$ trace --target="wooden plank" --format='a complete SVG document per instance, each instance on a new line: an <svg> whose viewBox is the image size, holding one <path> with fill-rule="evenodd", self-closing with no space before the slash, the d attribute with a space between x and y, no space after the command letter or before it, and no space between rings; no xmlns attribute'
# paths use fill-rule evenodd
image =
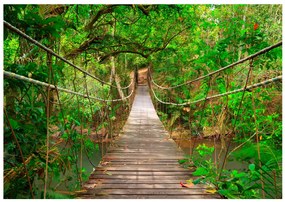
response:
<svg viewBox="0 0 285 202"><path fill-rule="evenodd" d="M138 151L122 150L116 150L118 151L112 150L114 151L109 151L105 154L108 155L128 155L137 156L141 154L145 156L152 156L165 155L169 154L169 156L175 156L182 157L184 159L185 157L181 151L169 150L155 151L157 152L148 151L150 152L142 151Z"/></svg>
<svg viewBox="0 0 285 202"><path fill-rule="evenodd" d="M177 161L172 162L168 162L162 161L164 162L156 161L131 161L125 160L127 161L102 161L102 162L99 166L98 164L98 167L106 166L105 167L111 166L122 167L144 167L148 166L161 167L167 167L174 166L179 167L181 166L177 164ZM104 165L105 164L107 164L108 165Z"/></svg>
<svg viewBox="0 0 285 202"><path fill-rule="evenodd" d="M164 150L155 152L149 151L135 151L125 150L123 151L114 151L110 152L109 150L106 154L107 155L121 155L138 156L138 155L145 156L154 156L167 155L167 152L169 156L182 156L184 157L183 153L181 151L169 150Z"/></svg>
<svg viewBox="0 0 285 202"><path fill-rule="evenodd" d="M149 144L135 143L131 143L125 144L127 143L117 145L118 148L133 149L151 149L155 150L170 149L177 149L177 147L173 146L174 145L170 142L166 143L167 142L164 142L160 144Z"/></svg>
<svg viewBox="0 0 285 202"><path fill-rule="evenodd" d="M90 183L91 184L86 184L85 183L84 188L88 189L89 188L93 189L95 185L95 187L102 189L106 188L119 189L136 189L140 188L141 189L145 188L152 189L160 188L167 189L174 189L172 188L180 189L184 189L186 188L181 187L180 183L170 184L151 184L153 183L146 184L148 183L142 184L113 184L109 183L99 184L100 185ZM186 189L191 189L201 188L205 189L209 186L201 184L200 184L198 184Z"/></svg>
<svg viewBox="0 0 285 202"><path fill-rule="evenodd" d="M113 146L121 149L150 149L154 151L161 151L161 149L170 150L178 150L178 148L171 142L164 141L158 142L160 141L154 142L155 141L150 142L144 141L126 141L122 142L114 142L117 144ZM132 148L127 148L129 147L134 147Z"/></svg>
<svg viewBox="0 0 285 202"><path fill-rule="evenodd" d="M152 171L113 171L103 170L101 171L97 171L93 174L98 175L117 175L134 176L169 176L173 176L188 175L191 173L188 171L170 171L166 172Z"/></svg>
<svg viewBox="0 0 285 202"><path fill-rule="evenodd" d="M204 195L214 195L205 191L207 190L200 188L193 189L181 188L177 188L167 189L161 188L151 189L153 188L147 189L103 189L97 188L99 189L90 189L86 192L88 193L98 195L106 195L110 194L115 195L187 195L197 195L195 194Z"/></svg>
<svg viewBox="0 0 285 202"><path fill-rule="evenodd" d="M124 136L120 136L120 139L126 139L126 140L135 138L138 139L146 138L146 137L152 140L155 139L161 139L159 140L166 138L167 138L170 136L167 134L168 135L160 133L151 134L151 132L142 133L141 131L140 133L134 132L130 132L126 133L125 131Z"/></svg>
<svg viewBox="0 0 285 202"><path fill-rule="evenodd" d="M130 142L139 143L137 142L147 143L151 142L152 143L163 142L174 141L170 139L169 140L166 136L164 137L154 137L156 138L152 137L142 136L141 135L133 136L129 135L129 136L127 139L126 137L119 139L118 143Z"/></svg>
<svg viewBox="0 0 285 202"><path fill-rule="evenodd" d="M105 155L112 156L122 156L120 155L129 156L137 156L135 157L143 156L141 157L147 156L145 157L150 156L167 156L172 157L170 156L176 157L176 156L180 157L180 156L184 157L183 153L179 151L173 151L170 153L164 152L164 150L156 152L141 152L143 151L139 152L108 152L104 155L107 156Z"/></svg>
<svg viewBox="0 0 285 202"><path fill-rule="evenodd" d="M136 148L130 149L132 148L124 148L120 147L122 148L110 148L108 149L108 153L119 153L123 152L132 153L138 153L142 152L145 153L150 152L148 153L157 152L170 152L168 153L175 152L179 152L183 153L182 150L181 150L177 148L172 148L156 149L157 148L150 149Z"/></svg>
<svg viewBox="0 0 285 202"><path fill-rule="evenodd" d="M92 173L89 178L90 179L115 179L134 180L134 181L139 180L159 180L163 178L163 179L168 180L183 180L188 179L192 176L183 174L185 175L173 176L134 176L118 175L114 175L100 174Z"/></svg>
<svg viewBox="0 0 285 202"><path fill-rule="evenodd" d="M135 157L133 156L129 157L125 156L109 156L107 155L103 157L103 160L108 161L127 161L131 160L136 161L140 160L141 161L156 161L165 162L176 161L178 164L178 160L180 159L182 159L178 157L180 156L170 156L168 159L167 156L162 157L152 156L154 157L142 156Z"/></svg>
<svg viewBox="0 0 285 202"><path fill-rule="evenodd" d="M143 143L137 142L122 142L120 143L119 141L119 145L122 147L137 148L149 149L150 148L162 149L165 148L171 148L175 149L176 148L173 144L172 142L168 142L164 141L166 142L159 142L159 145L158 143L148 142L150 143L145 142L147 143L141 142Z"/></svg>
<svg viewBox="0 0 285 202"><path fill-rule="evenodd" d="M108 166L100 167L96 167L95 170L98 171L106 171L104 170L111 171L123 171L127 172L134 171L138 171L155 172L191 172L195 171L195 168L192 167L192 168L186 170L186 169L176 166L168 167L162 166L164 165L159 166L155 166L151 165L152 166L147 165L143 167L141 166L131 166L131 168L128 164L128 167L124 166L118 167L106 167Z"/></svg>
<svg viewBox="0 0 285 202"><path fill-rule="evenodd" d="M167 159L165 160L171 159L178 160L183 158L183 156L181 155L177 155L171 154L173 155L161 154L152 154L150 155L146 154L142 154L139 156L136 154L131 154L133 153L127 154L129 153L115 154L110 153L112 154L107 153L104 157L103 159L109 159L107 158L116 159L149 159Z"/></svg>
<svg viewBox="0 0 285 202"><path fill-rule="evenodd" d="M139 159L134 158L130 158L126 159L122 158L104 158L103 156L103 161L107 161L108 162L112 160L112 164L114 162L124 162L126 163L132 161L134 163L162 163L160 164L166 163L164 164L171 163L178 164L178 159L169 159L163 158L165 159L161 158L137 158Z"/></svg>
<svg viewBox="0 0 285 202"><path fill-rule="evenodd" d="M89 199L93 198L98 199L220 199L222 198L218 195L196 195L113 195L109 194L109 195L98 196L88 195L82 195L77 198L82 199Z"/></svg>
<svg viewBox="0 0 285 202"><path fill-rule="evenodd" d="M157 180L157 179L148 180L144 179L138 179L134 180L130 179L121 179L117 178L109 179L89 178L89 180L84 183L91 184L100 184L104 183L111 184L180 184L180 182L185 183L187 183L186 180L190 179L194 180L199 178L195 176L192 177L188 177L186 178L181 180L177 179L166 179L162 178Z"/></svg>

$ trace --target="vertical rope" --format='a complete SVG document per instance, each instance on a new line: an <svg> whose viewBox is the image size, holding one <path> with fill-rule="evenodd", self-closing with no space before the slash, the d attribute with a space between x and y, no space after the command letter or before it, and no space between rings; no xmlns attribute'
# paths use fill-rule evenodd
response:
<svg viewBox="0 0 285 202"><path fill-rule="evenodd" d="M217 155L216 142L216 138L214 135L214 165L217 169ZM210 104L211 112L211 125L212 127L216 124L214 124L214 119L213 117L215 116L214 109L212 102L212 99L209 104ZM214 91L213 87L211 90L212 94L213 94ZM213 85L212 80L210 82L211 86Z"/></svg>
<svg viewBox="0 0 285 202"><path fill-rule="evenodd" d="M199 129L200 131L201 127L201 122L204 115L206 105L208 93L209 93L210 89L211 82L212 76L210 76L209 83L208 82L209 88L208 86L204 101L201 111L203 112L200 115L200 117L199 122L197 128L195 125L196 131L197 136L200 135ZM195 153L194 152L194 151L196 144L197 137L195 138L194 138L192 150L191 154Z"/></svg>
<svg viewBox="0 0 285 202"><path fill-rule="evenodd" d="M82 113L80 113L79 109L80 109L79 102L78 103L78 111L80 114L80 120L81 120L80 127L81 125L80 130L80 136L81 134L80 141L80 175L79 177L81 188L83 184L82 174L83 166L83 117ZM84 111L84 104L82 107Z"/></svg>
<svg viewBox="0 0 285 202"><path fill-rule="evenodd" d="M44 192L44 199L46 199L47 188L48 178L48 169L49 153L49 118L50 114L49 110L50 104L49 100L50 94L50 87L48 87L47 100L47 106L46 119L47 117L46 124L47 131L46 136L46 160L45 175Z"/></svg>
<svg viewBox="0 0 285 202"><path fill-rule="evenodd" d="M87 82L87 78L85 73L84 76L84 86L88 100L89 104L89 106L91 113L91 122L93 118L93 115L95 115L92 107L92 103L89 95L90 95L88 88ZM94 168L96 167L92 161L91 161L89 157L86 149L85 142L83 142L86 154L87 157L89 162ZM97 141L99 139L98 137L97 130L96 132L96 137ZM84 110L84 105L83 108ZM86 121L87 123L87 118ZM98 145L99 147L99 142Z"/></svg>
<svg viewBox="0 0 285 202"><path fill-rule="evenodd" d="M47 130L46 135L46 160L45 175L44 192L44 199L46 199L47 190L48 176L48 171L49 153L49 127L50 109L50 86L48 86L47 89L47 99L46 106L47 104L46 117L46 126ZM47 53L47 64L49 69L48 70L48 83L51 83L52 69L52 55L49 53Z"/></svg>
<svg viewBox="0 0 285 202"><path fill-rule="evenodd" d="M4 111L7 121L7 122L11 131L11 133L15 141L17 146L20 153L21 158L25 171L27 179L29 186L30 192L33 199L35 198L34 196L33 189L30 177L28 171L25 160L24 159L23 153L20 145L14 131L9 119L6 109L4 107Z"/></svg>
<svg viewBox="0 0 285 202"><path fill-rule="evenodd" d="M83 116L81 112L80 114L80 103L78 95L76 95L77 105L77 115L79 112L80 116L80 133L81 137L80 138L80 155L79 162L80 166L79 177L80 186L82 187L83 183L82 176L83 163L82 161L83 145ZM75 68L74 70L74 79L72 80L74 91L77 92L77 91L76 87L75 82L77 76ZM84 105L83 106L84 108Z"/></svg>
<svg viewBox="0 0 285 202"><path fill-rule="evenodd" d="M253 67L252 62L253 64L253 59L251 59L250 62L250 66L248 71L246 80L243 92L242 97L240 101L239 106L236 117L235 116L235 121L233 125L233 134L235 134L236 125L237 121L237 119L239 116L239 112L241 108L243 99L244 99L245 92L247 87L250 75L251 72ZM231 143L232 138L230 138L230 139L227 146L225 155L223 161L221 169L218 177L217 180L219 180L221 176L223 170L226 164L226 161L228 156L229 150Z"/></svg>
<svg viewBox="0 0 285 202"><path fill-rule="evenodd" d="M190 129L189 140L189 146L190 144L189 149L189 154L192 155L191 151L192 152L193 151L192 148L192 130L191 115L191 106L189 103L189 111L188 115L189 113L188 117L189 131Z"/></svg>
<svg viewBox="0 0 285 202"><path fill-rule="evenodd" d="M251 99L252 97L252 101L253 113L254 111L253 115L256 129L255 135L256 133L256 138L257 150L259 163L259 167L262 168L261 157L260 151L259 134L259 129L258 127L259 125L257 121L256 113L256 109L254 97L254 88L252 91ZM262 190L262 198L265 198L265 193L264 189L265 187L263 178L262 173L263 173L261 168L260 173L261 174L260 177L261 184ZM253 65L252 62L250 63L251 67Z"/></svg>
<svg viewBox="0 0 285 202"><path fill-rule="evenodd" d="M188 120L189 134L189 155L192 155L192 136L193 132L192 130L191 115L191 105L189 104ZM188 87L189 96L189 100L191 97L191 83ZM186 109L186 113L187 111L187 105L185 107ZM190 157L189 160L190 162Z"/></svg>

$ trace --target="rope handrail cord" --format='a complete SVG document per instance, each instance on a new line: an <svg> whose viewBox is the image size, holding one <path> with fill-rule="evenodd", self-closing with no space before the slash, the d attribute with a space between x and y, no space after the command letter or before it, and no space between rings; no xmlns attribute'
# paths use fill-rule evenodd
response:
<svg viewBox="0 0 285 202"><path fill-rule="evenodd" d="M67 89L60 87L47 83L43 82L33 79L19 75L8 71L3 70L4 74L4 76L12 78L15 78L24 81L29 82L34 84L43 86L52 88L53 89L57 89L64 92L80 96L85 98L89 98L88 97L95 100L105 102L116 102L121 101L127 99L132 95L134 90L132 89L131 93L126 97L124 98L109 100L107 100L100 98L92 96L88 96L88 95L72 91L72 90Z"/></svg>
<svg viewBox="0 0 285 202"><path fill-rule="evenodd" d="M11 30L12 31L20 35L24 38L36 45L42 49L56 57L69 65L85 74L98 81L105 85L111 86L115 88L119 88L118 87L108 83L95 76L91 74L85 70L77 66L61 56L56 53L39 42L35 40L12 25L4 20L4 26ZM130 87L133 81L126 87L121 87L121 89L126 89Z"/></svg>
<svg viewBox="0 0 285 202"><path fill-rule="evenodd" d="M199 100L181 103L165 102L159 99L155 93L153 89L152 87L151 90L156 100L163 104L174 105L179 106L183 106L197 103L202 101L211 99L221 97L228 95L233 94L244 91L244 90L248 90L259 87L265 85L282 80L282 75L281 75L274 78L266 80L262 82L251 85L245 88L244 87L242 88L227 92L220 94L215 95L200 99Z"/></svg>
<svg viewBox="0 0 285 202"><path fill-rule="evenodd" d="M209 76L211 76L225 70L235 66L239 64L254 58L273 49L278 47L282 45L282 41L279 42L271 46L265 48L253 54L238 61L224 67L218 70L212 72L208 74L201 76L197 78L175 86L167 87L161 86L154 81L152 77L150 75L152 83L159 88L164 90L168 90L177 88L182 86L187 85L205 78Z"/></svg>

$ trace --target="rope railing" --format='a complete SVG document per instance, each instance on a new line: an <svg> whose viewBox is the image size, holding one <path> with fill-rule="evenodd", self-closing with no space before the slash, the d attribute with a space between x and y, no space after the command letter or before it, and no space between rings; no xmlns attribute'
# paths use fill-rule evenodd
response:
<svg viewBox="0 0 285 202"><path fill-rule="evenodd" d="M177 88L182 86L187 85L213 75L218 73L235 66L239 64L244 63L244 62L254 58L260 55L270 51L271 50L280 46L282 46L282 41L279 42L273 45L263 49L251 55L240 60L222 68L218 70L212 72L208 74L201 76L197 78L178 85L174 86L167 87L163 86L160 85L155 82L150 73L151 82L157 87L164 90L168 90Z"/></svg>
<svg viewBox="0 0 285 202"><path fill-rule="evenodd" d="M119 88L116 86L106 82L99 78L91 74L85 70L72 63L65 58L56 53L49 48L45 46L39 42L29 36L20 30L4 20L4 25L5 27L21 36L37 46L61 60L67 64L78 70L83 73L100 82L101 84L111 86L109 87ZM120 87L120 89L125 89L129 88L132 84L133 80L129 85L124 87Z"/></svg>
<svg viewBox="0 0 285 202"><path fill-rule="evenodd" d="M92 96L85 94L84 94L67 89L51 84L40 81L23 76L7 71L3 70L5 78L6 77L15 78L23 81L32 83L34 84L43 86L48 87L52 89L57 89L57 90L65 92L71 94L77 95L85 98L89 98L95 100L103 102L116 102L120 101L125 100L132 96L134 90L132 89L131 93L127 96L123 98L117 99L108 100Z"/></svg>
<svg viewBox="0 0 285 202"><path fill-rule="evenodd" d="M194 101L190 101L182 103L166 102L159 99L155 92L153 88L151 88L151 92L152 92L154 96L157 101L163 104L169 105L182 106L194 104L199 103L199 102L212 99L229 95L241 92L245 90L248 91L254 88L261 87L259 86L263 86L276 82L281 82L282 80L282 75L281 75L274 78L266 80L262 82L256 83L252 85L245 87L247 88L242 88L231 91L226 92L224 93L211 96L207 97Z"/></svg>
<svg viewBox="0 0 285 202"><path fill-rule="evenodd" d="M118 134L121 130L120 124L124 122L132 102L136 87L136 81L133 77L127 87L121 87L114 84L116 83L106 82L76 65L44 45L29 36L4 20L5 27L20 36L18 40L25 39L29 43L33 44L43 50L43 53L47 53L47 72L48 79L44 82L2 69L6 81L13 84L16 79L30 84L22 86L28 86L22 96L19 91L20 99L18 104L24 109L27 100L32 105L43 100L45 104L42 111L45 117L39 121L47 129L44 132L40 131L41 138L45 136L45 142L40 142L46 147L42 154L45 159L45 165L38 169L44 170L43 193L43 199L47 198L49 186L50 174L49 166L54 163L57 155L70 155L70 150L75 156L69 159L69 168L75 165L76 172L75 174L81 186L83 182L82 177L83 163L83 150L89 162L93 167L97 166L92 158L89 158L90 152L99 152L103 155L109 144L105 144L104 140L114 140L114 134ZM53 56L69 65L68 68L74 71L73 88L69 87L60 87L55 84L53 68ZM102 90L103 85L111 86L108 89L109 93L100 95L93 91L88 90L87 81L88 76L90 80L96 82ZM77 89L75 83L76 77L76 73L83 74L84 78L84 89ZM22 174L15 169L19 166L15 164L10 167L7 167L8 173L14 173L13 178L6 179L5 183L16 178ZM32 173L25 168L25 176L28 180L32 198L34 198L34 189L32 184L29 179L34 177L36 172ZM5 115L12 134L16 137L10 121L9 114L11 117L12 110L6 112L6 107L12 105L5 105ZM30 157L26 157L34 150L26 150L22 157L22 162L24 166L28 165ZM63 104L60 99L66 96L60 96L59 92L68 93L66 103L70 101L70 104ZM124 90L122 95L118 100L114 95L116 89ZM89 146L86 141L92 141L91 134L96 140L94 148ZM52 136L61 137L56 143L51 142ZM75 96L77 103L77 109L74 109L74 101ZM66 143L59 148L56 146L62 142ZM94 111L94 106L100 106L98 111ZM21 123L26 123L25 117L21 119ZM82 101L88 99L89 106L86 106L86 102ZM17 145L21 148L21 139ZM112 125L113 117L117 120ZM76 140L71 136L76 133ZM55 148L58 152L51 154ZM88 131L83 131L88 126ZM53 104L59 105L54 108ZM52 101L58 99L57 103ZM25 124L20 126L25 128ZM19 134L21 132L14 130ZM93 100L98 101L96 104ZM46 95L44 91L48 91ZM95 96L91 96L93 92ZM93 130L93 135L90 131ZM19 140L15 139L16 143Z"/></svg>

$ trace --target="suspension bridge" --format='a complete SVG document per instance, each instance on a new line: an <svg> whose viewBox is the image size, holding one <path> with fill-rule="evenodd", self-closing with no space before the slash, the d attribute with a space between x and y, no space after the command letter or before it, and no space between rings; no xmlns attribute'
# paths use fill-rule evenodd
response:
<svg viewBox="0 0 285 202"><path fill-rule="evenodd" d="M252 62L254 58L282 45L282 42L264 49L239 61L193 80L174 86L161 86L154 81L151 74L152 70L148 69L148 85L137 85L137 79L133 78L131 83L127 86L120 89L130 90L131 85L136 84L138 88L132 88L130 92L126 97L115 99L105 99L90 95L85 85L86 93L78 92L74 90L63 88L53 84L40 81L20 75L4 70L4 74L5 78L11 78L20 80L71 94L91 100L95 100L105 102L119 102L129 100L134 96L134 99L130 113L122 132L108 149L101 162L95 169L83 186L86 191L77 195L78 198L86 199L97 198L127 198L135 198L139 199L146 198L160 198L195 199L222 198L216 193L206 192L207 186L200 184L187 187L182 186L187 180L196 178L191 174L195 171L195 167L191 167L186 169L179 165L178 160L182 158L184 154L182 151L171 138L165 129L156 112L151 97L159 103L164 105L185 106L217 98L237 93L246 93L246 91L276 82L281 82L282 75L254 84L248 86L248 79L253 67ZM251 61L244 87L242 88L220 94L208 96L198 100L189 100L183 103L178 103L162 100L156 93L155 88L162 90L169 90L193 83L212 76L247 61ZM70 62L50 49L30 37L10 24L4 21L5 27L18 34L22 37L84 74L98 81L104 85L108 85L117 89L117 87L100 79ZM24 159L22 164L26 165Z"/></svg>
<svg viewBox="0 0 285 202"><path fill-rule="evenodd" d="M165 130L157 115L151 100L147 86L138 86L136 96L129 117L123 130L123 134L115 141L115 145L110 148L104 157L102 162L91 175L85 186L88 191L80 196L80 198L134 198L138 199L149 198L180 198L184 199L213 198L220 198L219 195L207 193L205 185L196 185L190 188L182 188L180 182L187 184L186 180L194 177L190 173L195 169L184 169L179 165L178 160L183 158L183 152L178 149L174 141L170 139L168 134Z"/></svg>

